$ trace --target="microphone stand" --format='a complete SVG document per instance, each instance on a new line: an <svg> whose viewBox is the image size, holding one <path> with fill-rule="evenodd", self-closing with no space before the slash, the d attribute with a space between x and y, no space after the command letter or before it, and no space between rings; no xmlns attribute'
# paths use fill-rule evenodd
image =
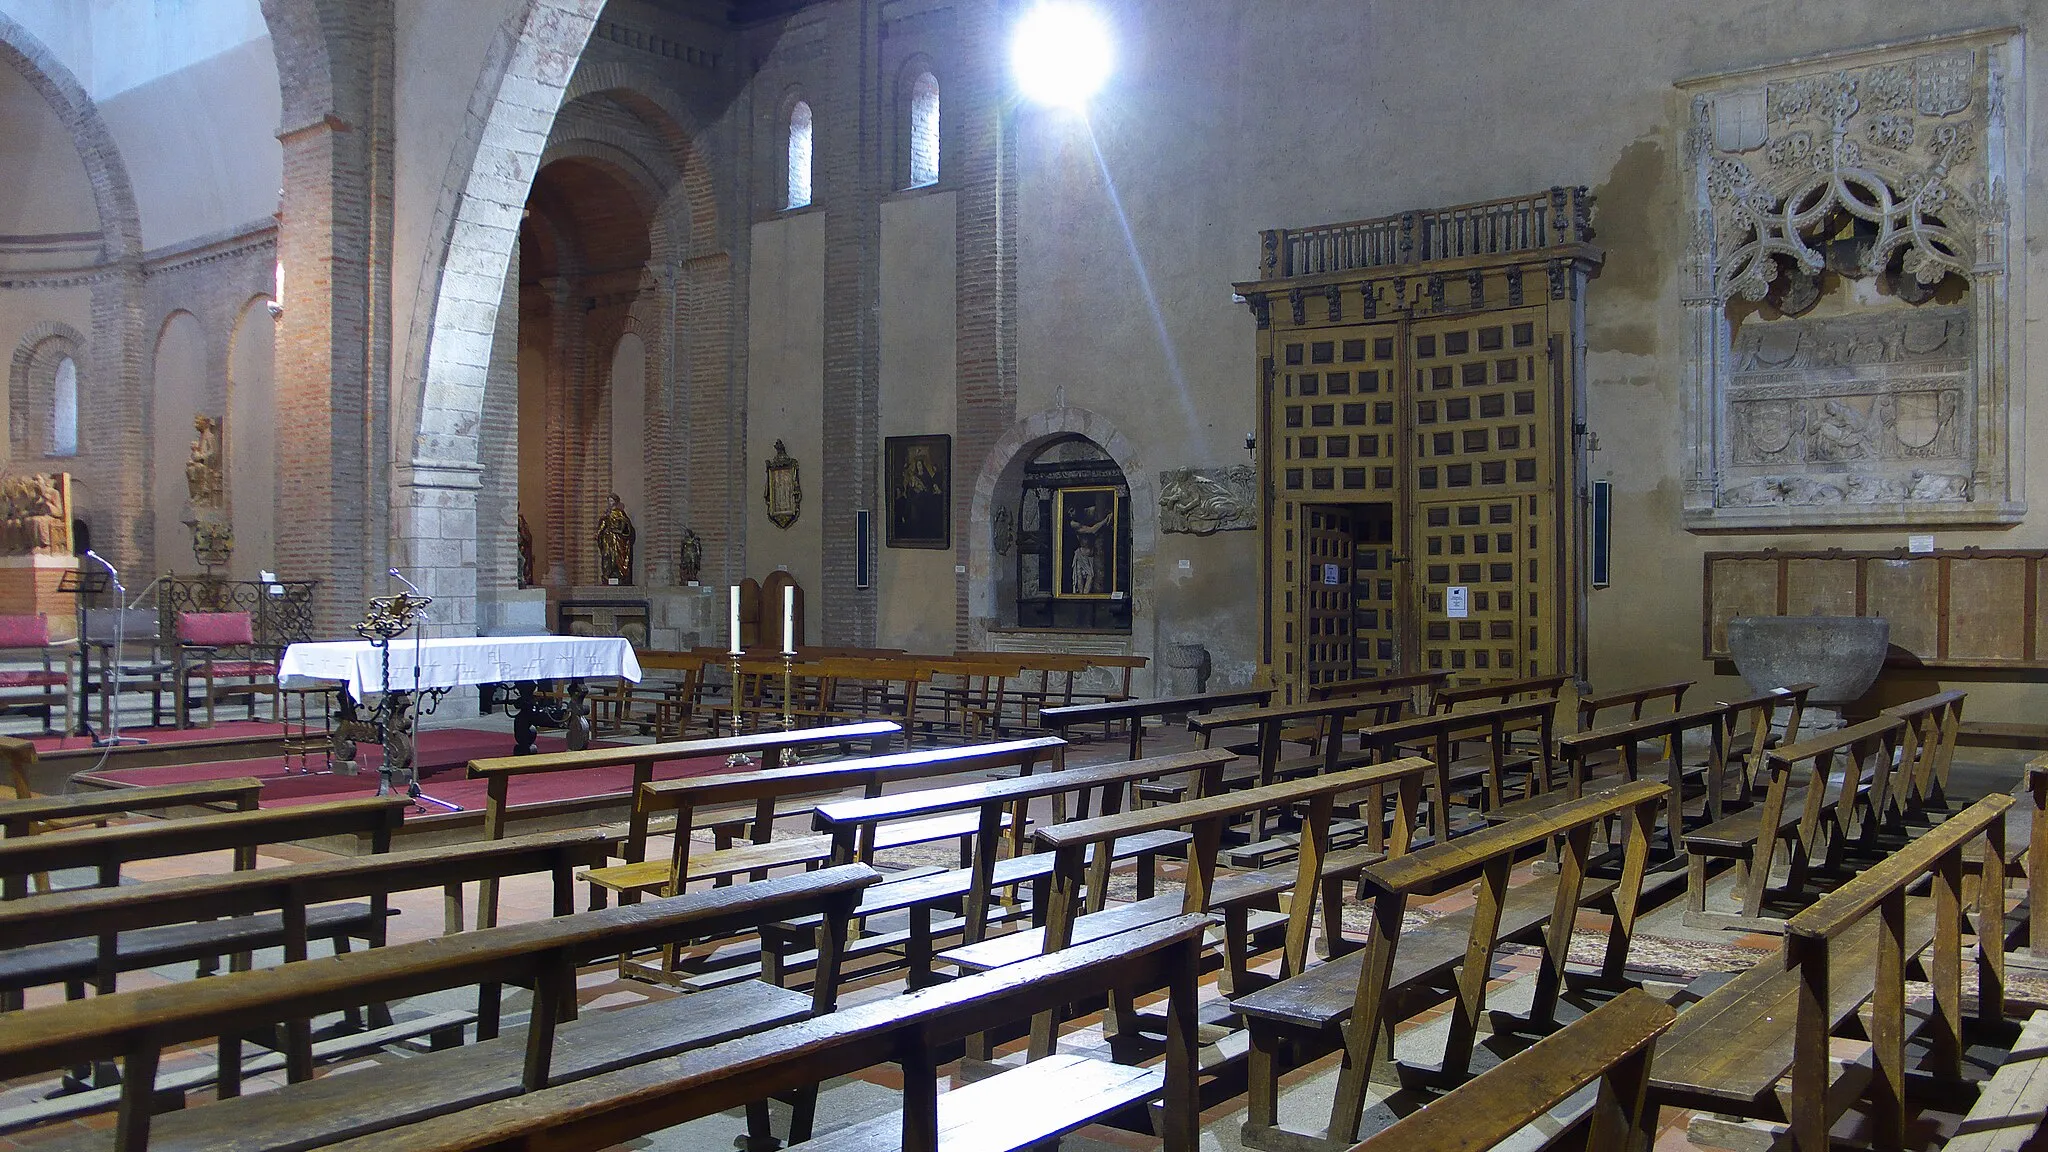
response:
<svg viewBox="0 0 2048 1152"><path fill-rule="evenodd" d="M124 652L126 604L126 590L115 567L95 551L89 550L84 555L107 570L115 595L114 637L111 650L102 647L101 670L102 699L109 699L109 733L106 737L93 739L94 746L109 749L125 744L146 745L150 741L139 737L122 737L120 729L121 660ZM177 688L181 693L184 687L181 683Z"/></svg>

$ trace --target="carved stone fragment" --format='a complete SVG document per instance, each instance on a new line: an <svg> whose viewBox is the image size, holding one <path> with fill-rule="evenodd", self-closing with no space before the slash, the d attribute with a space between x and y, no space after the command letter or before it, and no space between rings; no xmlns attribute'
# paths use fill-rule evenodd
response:
<svg viewBox="0 0 2048 1152"><path fill-rule="evenodd" d="M1162 472L1160 494L1160 531L1168 533L1208 535L1218 531L1247 530L1257 527L1256 470L1248 464L1212 469L1182 469Z"/></svg>

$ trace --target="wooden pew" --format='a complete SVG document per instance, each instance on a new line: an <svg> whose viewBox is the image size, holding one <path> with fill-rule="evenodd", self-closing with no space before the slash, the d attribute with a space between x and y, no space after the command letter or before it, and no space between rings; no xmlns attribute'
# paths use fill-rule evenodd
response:
<svg viewBox="0 0 2048 1152"><path fill-rule="evenodd" d="M1563 1029L1355 1145L1355 1152L1469 1152L1497 1147L1556 1109L1596 1079L1601 1087L1585 1114L1574 1117L1573 1129L1583 1127L1583 1147L1594 1150L1648 1149L1655 1135L1655 1111L1645 1107L1645 1092L1656 1040L1677 1018L1673 1009L1640 989L1630 989Z"/></svg>
<svg viewBox="0 0 2048 1152"><path fill-rule="evenodd" d="M335 1145L331 1152L469 1152L547 1148L563 1152L589 1152L722 1111L770 1092L796 1089L887 1063L902 1067L903 1110L809 1140L808 1126L793 1126L791 1152L835 1152L882 1148L914 1152L1015 1152L1052 1145L1062 1135L1156 1099L1164 1152L1198 1152L1200 1124L1196 1101L1196 962L1205 920L1191 915L907 996L848 1007L831 1015L422 1122L378 1137ZM968 1035L1017 1022L1053 1006L1100 997L1106 990L1130 997L1159 987L1167 990L1163 1032L1147 1054L1163 1053L1163 1064L1142 1068L1056 1053L947 1092L939 1092L942 1054Z"/></svg>
<svg viewBox="0 0 2048 1152"><path fill-rule="evenodd" d="M1489 807L1498 808L1506 802L1506 778L1512 771L1528 771L1531 791L1546 786L1553 777L1552 736L1556 700L1537 698L1457 712L1440 712L1365 728L1358 733L1360 749L1383 761L1411 754L1426 755L1437 767L1435 801L1432 807L1433 836L1438 843L1448 840L1451 834L1448 809L1451 796L1474 780L1483 781ZM1514 733L1532 730L1539 738L1535 752L1522 752L1511 743Z"/></svg>
<svg viewBox="0 0 2048 1152"><path fill-rule="evenodd" d="M236 872L254 869L259 846L326 837L367 837L371 853L385 853L409 802L403 797L370 798L125 825L0 841L0 882L11 901L25 900L28 876L71 868L93 868L98 889L119 886L122 866L130 862L220 850L234 851ZM123 941L103 934L94 952L94 984L101 994L112 992L119 972L196 958L209 965L212 959L246 950L238 928L229 923L200 923L182 929ZM325 906L311 917L307 930L345 950L347 939L382 939L384 909L374 904ZM17 981L45 971L38 958L18 959ZM19 990L0 991L0 1008L12 1009L20 1004ZM84 994L83 982L67 974L67 993L74 999ZM76 888L33 898L49 899Z"/></svg>
<svg viewBox="0 0 2048 1152"><path fill-rule="evenodd" d="M1247 966L1251 932L1248 911L1292 892L1285 921L1284 970L1297 973L1305 967L1319 906L1325 919L1323 934L1332 947L1342 947L1338 886L1381 855L1368 849L1331 852L1328 831L1337 798L1419 774L1421 762L1406 761L1355 769L1039 828L1035 838L1055 857L1044 927L1002 936L942 953L940 959L967 971L985 971L1178 914L1220 915L1225 921L1225 987L1233 996L1250 990L1255 981ZM1100 895L1107 885L1110 861L1103 848L1123 838L1169 829L1189 830L1182 893L1104 909ZM1223 830L1251 812L1301 807L1301 847L1294 870L1223 872L1217 865ZM1045 1016L1034 1027L1034 1052L1046 1052L1056 1020ZM1127 1021L1119 1020L1118 1034L1131 1030Z"/></svg>
<svg viewBox="0 0 2048 1152"><path fill-rule="evenodd" d="M1730 928L1747 931L1772 930L1779 921L1764 914L1764 902L1778 845L1782 840L1791 852L1789 894L1795 898L1803 890L1817 849L1826 845L1829 863L1836 863L1863 810L1882 811L1892 774L1893 755L1905 724L1896 716L1882 715L1874 720L1819 735L1767 752L1769 779L1761 804L1685 834L1683 839L1688 857L1688 907L1683 919L1688 926ZM1739 909L1734 913L1708 909L1706 899L1710 863L1717 858L1736 862ZM1830 783L1831 773L1842 772L1842 783ZM1874 831L1874 819L1864 825Z"/></svg>
<svg viewBox="0 0 2048 1152"><path fill-rule="evenodd" d="M1706 823L1722 819L1726 786L1726 708L1718 705L1635 720L1557 738L1558 757L1564 762L1565 790L1572 798L1581 795L1599 766L1617 765L1624 780L1636 780L1644 773L1643 750L1646 745L1659 748L1662 773L1670 790L1665 821L1667 843L1676 856L1684 829L1684 789L1689 779L1698 777L1705 791ZM1704 762L1691 764L1684 751L1686 735L1704 731L1708 750ZM1554 802L1559 792L1502 808L1502 817L1523 815Z"/></svg>
<svg viewBox="0 0 2048 1152"><path fill-rule="evenodd" d="M1630 721L1643 720L1646 706L1661 700L1670 700L1668 712L1675 713L1683 711L1683 697L1694 685L1694 681L1686 680L1639 687L1605 694L1581 696L1577 703L1578 731L1587 731L1594 728L1600 712L1627 707Z"/></svg>
<svg viewBox="0 0 2048 1152"><path fill-rule="evenodd" d="M632 816L623 831L623 853L628 860L643 858L649 827L637 803L640 788L652 780L655 763L674 760L755 756L770 764L797 750L866 741L871 755L885 754L900 729L894 722L872 721L841 726L758 733L752 735L571 751L541 755L481 758L468 762L467 777L487 781L484 836L490 840L505 837L510 810L509 787L514 777L624 766L632 768L632 784L628 794L636 800ZM493 880L485 884L479 894L478 927L495 926L498 907L498 884Z"/></svg>
<svg viewBox="0 0 2048 1152"><path fill-rule="evenodd" d="M1264 707L1270 703L1275 690L1268 688L1248 688L1184 696L1112 701L1044 708L1039 714L1040 726L1071 741L1073 729L1083 725L1103 723L1107 734L1109 725L1121 721L1129 723L1129 760L1143 759L1143 719L1188 714L1206 715L1219 708Z"/></svg>
<svg viewBox="0 0 2048 1152"><path fill-rule="evenodd" d="M1888 708L1884 712L1902 719L1906 725L1900 740L1900 779L1890 796L1898 819L1924 823L1947 805L1946 789L1967 693L1950 689Z"/></svg>
<svg viewBox="0 0 2048 1152"><path fill-rule="evenodd" d="M1253 747L1257 767L1225 772L1225 785L1267 786L1282 778L1308 773L1333 771L1342 753L1342 725L1351 718L1363 717L1368 725L1382 725L1399 719L1411 701L1399 692L1372 696L1347 696L1321 701L1230 710L1189 717L1188 728L1200 736L1204 750L1211 747L1218 731L1235 727L1254 727L1258 735ZM1322 729L1317 751L1307 755L1282 759L1283 732L1306 721ZM1253 813L1252 842L1266 839L1265 813Z"/></svg>
<svg viewBox="0 0 2048 1152"><path fill-rule="evenodd" d="M1728 736L1724 753L1727 767L1739 772L1745 795L1761 791L1765 753L1781 744L1798 742L1808 697L1818 685L1803 682L1751 696L1720 702L1727 715L1724 726ZM1787 709L1782 725L1777 721L1780 708Z"/></svg>
<svg viewBox="0 0 2048 1152"><path fill-rule="evenodd" d="M647 948L706 933L732 933L777 916L819 911L838 934L861 889L878 878L872 869L856 865L641 905L565 916L165 987L150 988L0 1017L0 1077L15 1077L83 1061L122 1057L123 1082L112 1146L122 1151L274 1146L286 1137L311 1144L376 1132L488 1101L537 1090L831 1011L837 998L837 958L822 962L810 998L759 982L578 1017L576 971L624 949ZM508 1037L316 1080L303 1020L347 1007L475 984L518 981L536 988L532 1019L523 1037ZM223 1037L222 1064L238 1059L241 1033L278 1022L300 1022L287 1049L287 1087L241 1098L229 1076L219 1081L227 1097L204 1107L152 1118L155 1076L165 1049ZM106 1148L102 1132L41 1145L50 1148ZM836 958L836 938L823 945Z"/></svg>
<svg viewBox="0 0 2048 1152"><path fill-rule="evenodd" d="M82 821L102 822L116 815L191 807L215 811L247 811L255 809L264 782L252 776L139 788L108 790L61 796L32 797L0 802L0 838L12 838L63 826L78 826Z"/></svg>
<svg viewBox="0 0 2048 1152"><path fill-rule="evenodd" d="M1027 852L1026 806L1032 801L1076 795L1076 818L1088 818L1090 793L1101 794L1095 810L1110 816L1124 809L1123 791L1138 781L1185 774L1196 779L1196 795L1215 794L1229 753L1220 750L1186 752L1145 760L1067 769L1058 772L827 803L813 811L814 827L832 838L834 862L859 860L861 843L873 841L872 827L890 821L927 819L951 812L974 811L978 822L969 867L879 884L865 892L857 915L862 918L901 910L910 914L908 931L858 939L848 953L856 956L880 948L905 947L911 989L930 983L934 937L958 931L967 945L985 938L999 890L1030 884L1037 893L1051 881L1053 855ZM1151 897L1155 856L1187 844L1188 834L1172 829L1159 829L1117 838L1109 847L1111 861L1138 860L1140 900ZM764 929L764 950L790 951L810 924L798 922ZM960 917L949 923L935 923L932 913L943 905L959 905ZM1042 892L1032 901L1029 912L1041 920L1045 908ZM1009 858L998 858L1005 846Z"/></svg>
<svg viewBox="0 0 2048 1152"><path fill-rule="evenodd" d="M1467 704L1507 704L1524 697L1556 701L1562 687L1572 679L1567 675L1552 675L1518 680L1440 689L1434 696L1434 709L1441 712L1454 711Z"/></svg>
<svg viewBox="0 0 2048 1152"><path fill-rule="evenodd" d="M2005 960L1996 930L1980 933L1976 952L1978 1014L1966 1021L1961 975L1965 923L1961 857L1971 840L1985 839L1987 906L1979 909L1980 922L2003 919L2002 833L2010 796L1994 794L1941 824L1786 921L1782 954L1722 985L1686 1010L1662 1043L1650 1090L1653 1104L1742 1116L1771 1125L1763 1137L1784 1133L1799 1152L1827 1152L1832 1122L1854 1101L1863 1100L1878 1147L1900 1147L1909 1096L1968 1090L1962 1078L1966 1027L1978 1036L2004 1027ZM1838 1080L1831 1071L1829 1037L1851 1024L1868 1001L1872 1053ZM1908 968L1917 961L1932 984L1933 1010L1908 1012L1905 984ZM1917 1032L1928 1047L1909 1078L1904 1048ZM1932 884L1931 898L1909 897L1908 890L1924 880Z"/></svg>
<svg viewBox="0 0 2048 1152"><path fill-rule="evenodd" d="M159 963L212 958L230 946L237 949L280 948L286 963L306 959L325 906L337 901L369 900L368 945L385 945L385 915L391 893L442 886L450 893L446 932L461 931L461 884L485 878L541 872L553 874L556 916L573 913L572 869L603 859L603 836L592 829L558 831L499 841L486 841L222 874L183 877L112 888L80 889L0 903L0 938L11 942L0 954L0 979L11 994L38 984L112 976L120 959L111 949L118 936L121 951ZM478 1013L443 1012L395 1025L381 1004L372 1006L372 1031L326 1047L334 1052L357 1052L422 1035L439 1034L475 1019L482 1039L497 1034L499 1005L494 987L483 989ZM45 1105L0 1112L0 1130L102 1110L118 1100L118 1089L103 1088L63 1096ZM283 1056L272 1054L249 1066L222 1064L222 1075L250 1075L283 1066ZM197 948L179 952L180 938L195 939ZM346 935L336 938L336 954L348 952Z"/></svg>
<svg viewBox="0 0 2048 1152"><path fill-rule="evenodd" d="M1028 775L1041 762L1057 768L1063 762L1064 742L1050 736L999 744L919 751L815 765L654 782L643 785L635 807L650 814L673 810L677 829L690 828L699 809L754 804L753 842L693 857L690 836L677 832L669 860L638 860L586 871L582 877L591 884L619 893L622 901L636 900L642 893L677 894L693 879L713 879L765 872L775 867L814 866L830 856L831 838L817 835L772 841L773 817L783 800L859 787L874 797L886 783L1015 768ZM940 836L972 835L974 825L943 817L943 827L910 829L887 838L870 832L870 842L861 846L861 859L870 859L878 848L920 842ZM662 976L675 970L673 953L663 957Z"/></svg>
<svg viewBox="0 0 2048 1152"><path fill-rule="evenodd" d="M1233 1002L1250 1024L1252 1048L1245 1144L1262 1149L1345 1148L1357 1139L1369 1078L1391 1079L1394 1024L1442 1000L1435 989L1456 974L1457 988L1443 1068L1427 1075L1454 1080L1464 1078L1484 1006L1493 952L1501 944L1540 936L1545 948L1530 1022L1540 1029L1553 1022L1577 909L1599 898L1615 906L1601 977L1619 981L1636 921L1652 826L1667 789L1660 783L1637 781L1572 801L1545 812L1364 868L1361 883L1373 900L1371 937L1364 950L1343 955ZM1288 1052L1310 1059L1336 1045L1345 1053L1326 1132L1317 1134L1282 1128L1279 1116L1279 1080ZM1476 871L1481 875L1476 907L1440 918L1424 929L1404 931L1403 917L1412 899L1453 890ZM1616 816L1628 825L1619 881L1588 881L1595 832ZM1558 872L1512 889L1507 881L1517 856L1554 839L1564 841Z"/></svg>
<svg viewBox="0 0 2048 1152"><path fill-rule="evenodd" d="M1445 671L1427 671L1385 676L1371 676L1310 686L1307 691L1307 699L1312 702L1348 695L1379 694L1402 690L1409 690L1416 712L1426 713L1432 710L1435 694L1448 687L1449 673Z"/></svg>

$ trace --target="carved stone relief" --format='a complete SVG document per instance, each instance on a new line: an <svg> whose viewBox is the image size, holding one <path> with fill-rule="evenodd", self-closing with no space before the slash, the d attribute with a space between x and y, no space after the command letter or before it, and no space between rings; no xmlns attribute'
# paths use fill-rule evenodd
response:
<svg viewBox="0 0 2048 1152"><path fill-rule="evenodd" d="M1160 504L1161 508L1160 528L1161 532L1206 535L1219 531L1255 529L1258 507L1256 470L1248 464L1214 469L1184 469L1161 472Z"/></svg>
<svg viewBox="0 0 2048 1152"><path fill-rule="evenodd" d="M1692 188L1683 296L1690 330L1686 368L1686 524L1708 530L1926 523L2009 523L2024 514L2023 492L2010 467L2010 447L2022 423L2009 312L2016 267L2008 259L2008 231L2021 191L2017 157L2009 156L2006 93L2020 82L2018 35L1994 31L1684 82L1693 97L1686 149Z"/></svg>

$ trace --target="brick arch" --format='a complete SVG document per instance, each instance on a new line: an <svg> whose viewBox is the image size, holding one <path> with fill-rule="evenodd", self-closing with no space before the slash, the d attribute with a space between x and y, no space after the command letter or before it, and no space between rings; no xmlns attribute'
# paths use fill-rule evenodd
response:
<svg viewBox="0 0 2048 1152"><path fill-rule="evenodd" d="M705 134L701 123L672 88L647 69L617 62L595 62L578 70L565 97L565 103L598 95L611 97L632 112L669 147L670 158L681 176L675 188L688 210L689 233L686 247L677 254L684 257L706 254L722 247L719 231L720 221L738 217L722 210L714 179L696 143Z"/></svg>
<svg viewBox="0 0 2048 1152"><path fill-rule="evenodd" d="M964 523L955 508L955 539L963 541L968 574L961 592L961 640L978 651L987 647L988 630L999 618L997 563L990 526L999 501L1020 491L1025 463L1052 441L1074 436L1085 438L1107 453L1122 471L1130 491L1132 543L1132 643L1135 654L1153 656L1157 638L1154 561L1158 537L1158 500L1153 475L1122 431L1106 416L1081 407L1054 407L1021 419L996 439L977 474Z"/></svg>
<svg viewBox="0 0 2048 1152"><path fill-rule="evenodd" d="M260 0L260 6L269 30L278 73L282 106L281 127L287 134L331 115L343 115L343 110L336 108L337 96L349 86L335 84L335 62L331 48L348 26L348 15L340 0Z"/></svg>
<svg viewBox="0 0 2048 1152"><path fill-rule="evenodd" d="M103 260L125 262L139 260L142 254L139 213L132 185L112 135L96 105L71 72L36 36L0 11L0 62L13 67L52 107L70 130L91 186L103 236Z"/></svg>

